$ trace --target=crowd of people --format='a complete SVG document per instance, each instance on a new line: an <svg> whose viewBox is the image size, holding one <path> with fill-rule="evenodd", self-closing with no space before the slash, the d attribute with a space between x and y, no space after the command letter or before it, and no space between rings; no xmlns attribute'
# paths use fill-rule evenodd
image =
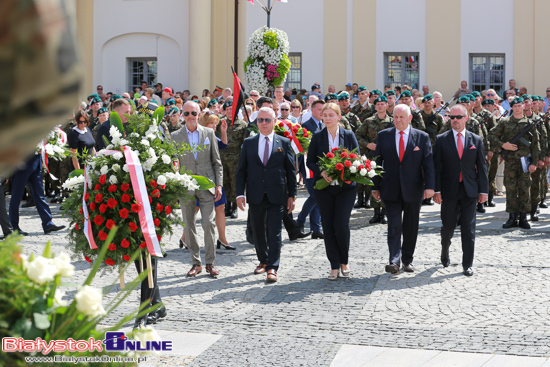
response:
<svg viewBox="0 0 550 367"><path fill-rule="evenodd" d="M60 204L66 195L60 187L71 171L83 167L86 155L104 149L109 140L110 112L116 111L124 124L132 113L152 113L159 106L165 106L165 117L158 129L176 144L204 145L209 148L180 157L180 165L215 182L216 187L205 192L195 192L193 200L181 200L183 218L186 225L178 246L190 250L193 265L187 274L191 278L203 271L195 224L197 211L201 212L204 237L206 272L216 278L220 273L215 266L216 249L235 250L225 232L226 220L238 218L238 210L250 206L245 233L247 241L255 245L259 263L254 273L267 273L267 282L276 282L281 250L281 233L283 224L291 241L302 238L323 239L331 269L328 279L350 276L348 253L350 244L349 218L353 209L374 208L369 224L388 224L389 259L384 270L393 273L414 271L413 257L418 231L419 213L422 205L442 204L442 265L449 266L448 251L455 226L461 226L464 257L462 263L465 275L472 275L476 211L483 213L486 206L495 207L494 197L502 194L497 185L497 170L503 169L508 217L502 228L531 228L528 220L537 221L540 208L546 208L548 166L550 162L549 126L547 114L549 87L546 97L528 94L525 88L518 89L513 79L502 97L493 89L470 91L465 80L447 103L442 94L424 85L421 91L406 85L371 90L351 82L338 92L332 84L324 94L317 82L310 91L275 88L264 97L254 89L245 95L243 107L234 113L232 89L217 87L212 91L204 89L200 97L187 91L177 92L159 83L152 87L145 82L133 91L117 95L103 92L102 85L82 103L71 120L60 125L67 135L71 156L63 161L50 163L49 173L44 174L37 154L31 157L23 170L17 171L4 187L12 195L9 213L0 213L0 222L5 236L15 230L23 234L18 218L19 204L28 185L27 206L37 206L46 233L65 228L53 224L46 197ZM336 184L319 165L319 158L337 146L355 150L384 168L383 176L373 178L374 186L351 183ZM313 134L308 153L297 158L287 139L274 133L274 125L280 121L299 124ZM297 189L305 186L308 196L296 220L293 215ZM324 190L314 189L315 181L324 179L331 184ZM61 179L50 180L50 173ZM304 228L309 216L309 229Z"/></svg>

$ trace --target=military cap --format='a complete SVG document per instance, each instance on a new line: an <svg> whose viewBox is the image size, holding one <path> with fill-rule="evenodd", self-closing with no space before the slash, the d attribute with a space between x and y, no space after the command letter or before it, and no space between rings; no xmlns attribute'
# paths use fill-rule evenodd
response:
<svg viewBox="0 0 550 367"><path fill-rule="evenodd" d="M120 95L114 94L116 95L113 95L111 96L109 101L112 102L116 101L118 99L122 99L124 98Z"/></svg>
<svg viewBox="0 0 550 367"><path fill-rule="evenodd" d="M87 98L89 100L94 98L97 97L99 98L99 95L96 93L92 93L94 94L90 94Z"/></svg>
<svg viewBox="0 0 550 367"><path fill-rule="evenodd" d="M495 101L492 99L486 99L482 101L482 104L483 106L488 105L495 105Z"/></svg>
<svg viewBox="0 0 550 367"><path fill-rule="evenodd" d="M328 93L325 97L325 102L328 102L330 100L337 100L338 98L338 96L334 93Z"/></svg>
<svg viewBox="0 0 550 367"><path fill-rule="evenodd" d="M99 103L103 103L102 99L99 97L94 97L91 102L92 104Z"/></svg>
<svg viewBox="0 0 550 367"><path fill-rule="evenodd" d="M350 99L350 96L348 92L347 92L344 91L339 94L338 95L337 97L338 101L343 100Z"/></svg>
<svg viewBox="0 0 550 367"><path fill-rule="evenodd" d="M108 114L109 110L108 112L108 108L104 107L101 107L98 111L98 114L106 113L107 112Z"/></svg>
<svg viewBox="0 0 550 367"><path fill-rule="evenodd" d="M173 114L179 113L179 111L178 107L175 107L175 106L171 108L168 114L170 116L175 115Z"/></svg>
<svg viewBox="0 0 550 367"><path fill-rule="evenodd" d="M464 95L464 96L459 97L457 101L457 103L465 103L469 104L470 102L470 97L469 99L468 95Z"/></svg>
<svg viewBox="0 0 550 367"><path fill-rule="evenodd" d="M148 116L152 116L154 112L158 107L158 106L155 102L151 101L147 101L143 103L137 108L138 113L147 114Z"/></svg>
<svg viewBox="0 0 550 367"><path fill-rule="evenodd" d="M375 89L371 92L371 96L373 94L380 96L382 95L382 92L380 90L376 89Z"/></svg>
<svg viewBox="0 0 550 367"><path fill-rule="evenodd" d="M171 98L169 98L165 103L166 107L167 106L175 105L175 99Z"/></svg>
<svg viewBox="0 0 550 367"><path fill-rule="evenodd" d="M403 98L404 97L411 97L412 95L410 91L406 90L404 91L400 94L399 99Z"/></svg>
<svg viewBox="0 0 550 367"><path fill-rule="evenodd" d="M367 91L368 93L368 89L364 86L361 86L357 88L357 93L358 93L362 91Z"/></svg>
<svg viewBox="0 0 550 367"><path fill-rule="evenodd" d="M394 90L389 90L387 91L383 94L387 97L391 95L395 96L396 94Z"/></svg>
<svg viewBox="0 0 550 367"><path fill-rule="evenodd" d="M510 103L510 107L514 106L516 104L522 104L524 102L522 98L520 97L515 97Z"/></svg>
<svg viewBox="0 0 550 367"><path fill-rule="evenodd" d="M465 97L468 97L470 101L474 102L475 101L475 97L471 94L466 94Z"/></svg>
<svg viewBox="0 0 550 367"><path fill-rule="evenodd" d="M538 101L539 100L538 96L534 95L531 95L532 102L533 101Z"/></svg>
<svg viewBox="0 0 550 367"><path fill-rule="evenodd" d="M213 90L218 91L222 92L224 90L222 88L216 85L215 89Z"/></svg>
<svg viewBox="0 0 550 367"><path fill-rule="evenodd" d="M433 95L431 94L427 94L427 95L423 97L422 101L423 103L427 101L433 100Z"/></svg>
<svg viewBox="0 0 550 367"><path fill-rule="evenodd" d="M213 105L218 103L217 99L213 99L209 101L207 107L209 108L213 106Z"/></svg>
<svg viewBox="0 0 550 367"><path fill-rule="evenodd" d="M481 93L477 91L473 91L471 94L472 96L477 97L481 97Z"/></svg>
<svg viewBox="0 0 550 367"><path fill-rule="evenodd" d="M232 100L230 100L225 102L224 101L223 108L224 110L228 107L232 106Z"/></svg>
<svg viewBox="0 0 550 367"><path fill-rule="evenodd" d="M535 100L532 98L533 97L527 94L525 94L520 97L524 100L524 101L528 99L531 100Z"/></svg>
<svg viewBox="0 0 550 367"><path fill-rule="evenodd" d="M378 103L379 102L389 103L388 102L388 101L386 97L384 96L380 96L378 97L374 100L374 104Z"/></svg>

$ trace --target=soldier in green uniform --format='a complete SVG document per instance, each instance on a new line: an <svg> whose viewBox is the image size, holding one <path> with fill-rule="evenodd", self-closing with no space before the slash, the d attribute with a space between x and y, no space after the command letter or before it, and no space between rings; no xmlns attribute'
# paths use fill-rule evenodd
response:
<svg viewBox="0 0 550 367"><path fill-rule="evenodd" d="M395 91L390 89L384 93L384 96L387 98L388 102L388 106L386 111L389 116L393 116L393 111L397 102L396 97Z"/></svg>
<svg viewBox="0 0 550 367"><path fill-rule="evenodd" d="M430 137L431 144L433 145L438 134L444 124L443 118L440 114L436 114L434 110L434 104L433 95L429 94L423 97L422 102L424 109L420 111L421 116L424 122L426 127L426 131Z"/></svg>
<svg viewBox="0 0 550 367"><path fill-rule="evenodd" d="M480 136L485 143L485 136L478 120L470 116L466 124L466 128L467 130ZM462 96L457 100L457 104L462 104L468 109L470 102L470 98L466 96ZM450 122L446 122L443 126L440 132L440 134L445 132L451 129ZM484 149L488 148L484 143Z"/></svg>
<svg viewBox="0 0 550 367"><path fill-rule="evenodd" d="M540 160L537 164L537 170L531 174L532 183L530 192L531 196L531 204L530 217L531 221L538 221L539 219L537 212L539 203L540 203L542 194L541 181L542 168L545 166L543 161L548 154L548 134L541 117L537 114L533 113L532 106L532 100L530 95L525 94L520 97L523 99L524 108L523 113L526 118L537 126L531 130L538 135L540 148Z"/></svg>
<svg viewBox="0 0 550 367"><path fill-rule="evenodd" d="M97 134L100 126L109 119L109 110L105 107L101 107L98 111L98 122L93 129L91 129L94 140L96 140Z"/></svg>
<svg viewBox="0 0 550 367"><path fill-rule="evenodd" d="M382 96L382 92L380 90L374 89L374 90L370 92L369 101L369 103L373 105L374 107L374 102L378 97Z"/></svg>
<svg viewBox="0 0 550 367"><path fill-rule="evenodd" d="M180 119L180 114L181 116L179 109L176 107L172 107L168 114L168 118L169 120L167 124L167 127L170 134L175 131L181 129L183 125L181 124Z"/></svg>
<svg viewBox="0 0 550 367"><path fill-rule="evenodd" d="M494 196L497 190L496 183L496 177L499 163L498 160L498 156L499 150L495 151L492 149L487 152L487 160L489 163L488 171L489 187L489 191L488 195L487 206L491 207L495 207ZM486 99L482 101L482 105L485 109L478 115L485 121L488 117L492 115L494 111L498 109L493 99ZM496 115L491 116L486 124L488 130L490 130L497 125L498 121ZM493 147L490 145L491 149Z"/></svg>
<svg viewBox="0 0 550 367"><path fill-rule="evenodd" d="M342 118L340 119L344 120L344 119L348 122L350 127L353 132L356 132L361 124L360 119L351 111L350 104L350 95L346 91L340 93L337 97L338 103L341 109L341 114Z"/></svg>
<svg viewBox="0 0 550 367"><path fill-rule="evenodd" d="M231 123L233 117L232 110L232 101L226 101L223 105L227 122L227 133L228 145L221 155L221 157L223 168L223 184L226 194L227 201L230 208L231 218L238 218L236 200L236 175L241 148L247 132L247 126L246 122L236 117L234 123Z"/></svg>
<svg viewBox="0 0 550 367"><path fill-rule="evenodd" d="M526 229L530 228L527 218L527 213L531 211L531 201L530 190L532 182L531 177L531 173L535 172L540 156L540 148L538 135L534 128L526 133L514 144L509 141L530 123L524 115L523 108L523 101L520 97L516 97L510 103L513 115L510 117L502 119L490 132L491 145L496 149L501 148L505 151L506 161L504 172L504 184L506 188L506 210L509 214L509 218L507 222L503 224L503 228L520 227Z"/></svg>
<svg viewBox="0 0 550 367"><path fill-rule="evenodd" d="M411 110L412 119L411 122L411 126L416 129L423 131L427 131L421 115L419 111L418 111L412 107L412 95L410 91L406 90L399 95L399 104L404 104L408 106Z"/></svg>
<svg viewBox="0 0 550 367"><path fill-rule="evenodd" d="M362 86L357 89L358 98L358 102L353 106L352 111L359 119L362 125L368 117L372 116L375 112L373 105L369 103L369 92L367 88Z"/></svg>
<svg viewBox="0 0 550 367"><path fill-rule="evenodd" d="M550 154L550 112L546 115L543 110L544 106L544 98L541 96L532 96L532 100L533 112L539 115L539 117L543 120L543 124L546 129L548 135L547 136L548 146L547 155ZM549 208L545 201L546 196L548 191L548 166L550 163L550 157L546 156L544 159L544 165L541 169L540 180L541 190L540 197L541 195L539 206L541 208Z"/></svg>
<svg viewBox="0 0 550 367"><path fill-rule="evenodd" d="M93 97L93 98L90 103L90 108L88 112L89 122L88 129L92 130L93 131L95 127L99 124L98 112L101 107L103 107L103 103L100 97L98 95L97 97ZM95 140L95 135L94 138Z"/></svg>
<svg viewBox="0 0 550 367"><path fill-rule="evenodd" d="M393 127L393 118L387 114L386 109L387 111L388 99L384 96L380 96L374 100L374 105L377 113L373 116L369 117L360 127L356 133L360 151L368 157L371 161L376 157L374 156L377 142L378 132L385 129ZM370 224L378 223L387 224L385 209L385 206L382 200L376 200L371 194L370 203L374 210L374 215L369 221ZM370 193L370 186L368 192Z"/></svg>

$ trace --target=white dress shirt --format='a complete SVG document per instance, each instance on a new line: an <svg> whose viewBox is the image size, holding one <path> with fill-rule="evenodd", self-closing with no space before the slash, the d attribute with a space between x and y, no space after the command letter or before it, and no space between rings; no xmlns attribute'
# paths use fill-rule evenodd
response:
<svg viewBox="0 0 550 367"><path fill-rule="evenodd" d="M403 140L404 138L404 148L406 149L410 132L411 127L410 128L410 124L405 131L404 129ZM400 132L397 128L396 130L396 134L395 138L396 144L396 149L399 157L400 150L399 152L399 144L401 136Z"/></svg>
<svg viewBox="0 0 550 367"><path fill-rule="evenodd" d="M333 139L331 134L330 131L327 130L328 140L329 145L329 149L330 151L334 148L339 148L339 127L338 130L336 132L335 138ZM333 186L339 185L338 181L339 180L335 179L329 184Z"/></svg>
<svg viewBox="0 0 550 367"><path fill-rule="evenodd" d="M196 161L197 157L197 151L196 147L198 146L199 140L199 133L197 128L194 132L190 132L187 127L187 125L185 125L189 142L189 144L193 150L193 154Z"/></svg>
<svg viewBox="0 0 550 367"><path fill-rule="evenodd" d="M258 154L261 162L263 162L265 147L265 143L266 145L265 139L267 138L269 142L269 153L268 158L270 155L273 147L273 143L274 133L273 131L267 136L260 134L260 136L258 146Z"/></svg>

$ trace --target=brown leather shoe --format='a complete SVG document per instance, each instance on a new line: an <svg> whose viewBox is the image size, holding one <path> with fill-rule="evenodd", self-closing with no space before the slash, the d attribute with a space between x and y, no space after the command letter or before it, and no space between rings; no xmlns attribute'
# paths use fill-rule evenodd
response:
<svg viewBox="0 0 550 367"><path fill-rule="evenodd" d="M187 277L194 277L202 272L202 266L200 265L196 265L196 264L192 266L191 270L187 273Z"/></svg>
<svg viewBox="0 0 550 367"><path fill-rule="evenodd" d="M220 273L213 265L207 264L206 267L206 272L210 274L211 277L216 278L219 274Z"/></svg>
<svg viewBox="0 0 550 367"><path fill-rule="evenodd" d="M277 282L277 273L274 269L270 269L269 271L268 269L267 280L266 278L267 283L272 283Z"/></svg>
<svg viewBox="0 0 550 367"><path fill-rule="evenodd" d="M265 272L266 264L264 264L260 263L254 271L254 274L261 274Z"/></svg>
<svg viewBox="0 0 550 367"><path fill-rule="evenodd" d="M414 272L415 270L415 269L412 263L410 264L403 264L403 268L405 272Z"/></svg>

